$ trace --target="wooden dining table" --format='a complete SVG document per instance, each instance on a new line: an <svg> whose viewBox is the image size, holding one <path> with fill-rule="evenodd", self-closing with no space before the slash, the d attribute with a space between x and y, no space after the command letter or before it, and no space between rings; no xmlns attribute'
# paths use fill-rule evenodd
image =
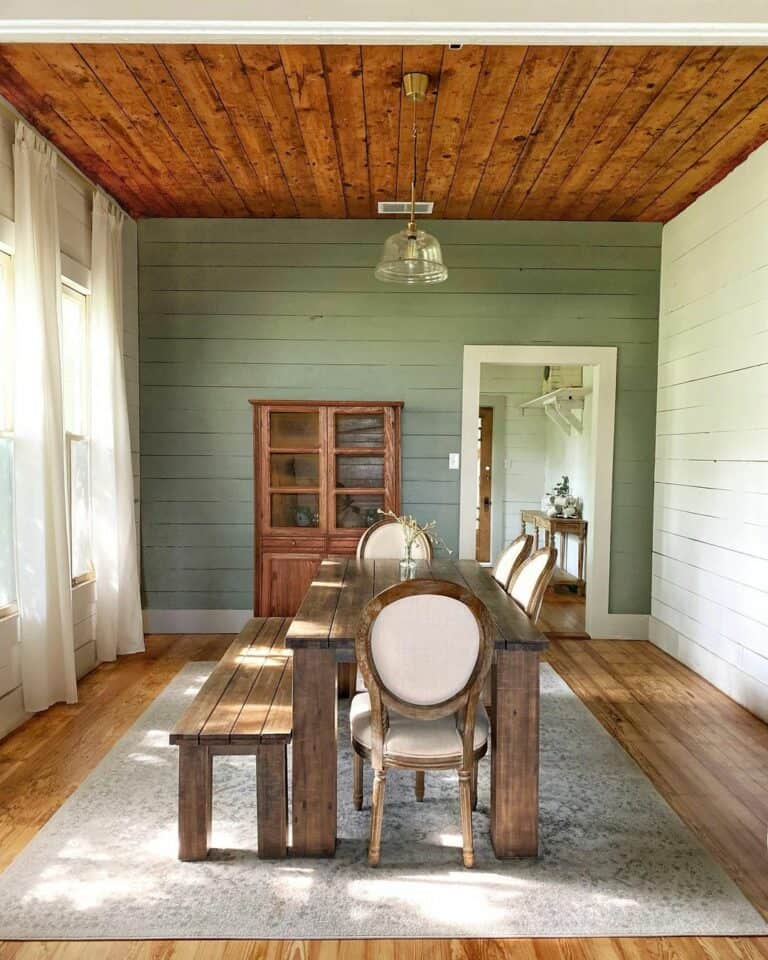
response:
<svg viewBox="0 0 768 960"><path fill-rule="evenodd" d="M401 580L398 560L363 560L341 557L324 558L286 635L286 646L293 649L292 841L294 856L334 856L337 839L337 662L355 662L355 640L363 609L372 597ZM530 857L538 855L539 837L539 658L549 641L491 576L489 570L472 560L435 559L417 562L415 577L448 580L466 585L486 606L495 625L495 654L492 670L490 835L497 858Z"/></svg>

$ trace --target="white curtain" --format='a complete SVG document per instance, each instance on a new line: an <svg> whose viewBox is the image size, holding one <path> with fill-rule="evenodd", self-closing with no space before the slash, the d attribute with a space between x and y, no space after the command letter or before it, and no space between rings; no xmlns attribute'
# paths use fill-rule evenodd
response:
<svg viewBox="0 0 768 960"><path fill-rule="evenodd" d="M51 147L25 124L17 121L14 147L15 215L14 261L16 336L14 455L18 569L17 582L21 645L20 652L25 710L40 711L58 701L76 702L77 697L67 516L60 336L60 262L56 186L56 156Z"/></svg>
<svg viewBox="0 0 768 960"><path fill-rule="evenodd" d="M123 214L98 190L94 197L92 241L90 328L91 358L91 474L93 513L93 559L96 578L96 648L100 661L112 661L117 655L144 651L134 507L133 474L122 343L122 242Z"/></svg>

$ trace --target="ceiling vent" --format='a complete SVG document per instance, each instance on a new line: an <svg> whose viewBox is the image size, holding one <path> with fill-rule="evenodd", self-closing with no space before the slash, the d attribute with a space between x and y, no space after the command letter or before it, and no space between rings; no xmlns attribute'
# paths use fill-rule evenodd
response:
<svg viewBox="0 0 768 960"><path fill-rule="evenodd" d="M385 215L409 215L411 212L411 205L410 201L380 201L378 204L378 213ZM434 205L433 201L417 201L415 205L415 214L427 215L432 214Z"/></svg>

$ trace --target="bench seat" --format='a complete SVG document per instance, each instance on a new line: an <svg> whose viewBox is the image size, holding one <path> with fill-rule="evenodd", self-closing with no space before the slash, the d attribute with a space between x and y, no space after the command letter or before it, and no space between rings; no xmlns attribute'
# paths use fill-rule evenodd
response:
<svg viewBox="0 0 768 960"><path fill-rule="evenodd" d="M287 618L254 618L249 621L221 659L169 736L170 743L179 747L179 859L197 860L206 858L210 845L212 814L212 757L217 754L253 754L256 758L258 854L262 858L283 858L286 854L287 830L287 746L292 736L292 653L285 648L285 636L291 621Z"/></svg>

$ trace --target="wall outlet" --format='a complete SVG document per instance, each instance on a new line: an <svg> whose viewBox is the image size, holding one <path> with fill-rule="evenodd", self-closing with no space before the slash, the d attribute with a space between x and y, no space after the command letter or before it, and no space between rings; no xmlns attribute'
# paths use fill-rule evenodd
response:
<svg viewBox="0 0 768 960"><path fill-rule="evenodd" d="M449 469L458 470L460 466L460 453L449 453Z"/></svg>

